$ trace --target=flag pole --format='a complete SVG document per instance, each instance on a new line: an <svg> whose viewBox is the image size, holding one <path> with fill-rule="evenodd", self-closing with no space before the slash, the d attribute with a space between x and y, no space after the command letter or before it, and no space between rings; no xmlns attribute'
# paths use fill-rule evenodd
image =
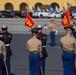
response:
<svg viewBox="0 0 76 75"><path fill-rule="evenodd" d="M6 71L6 74L9 75L8 72L7 66L6 63L4 63Z"/></svg>
<svg viewBox="0 0 76 75"><path fill-rule="evenodd" d="M70 5L67 1L67 8L71 9L70 8Z"/></svg>
<svg viewBox="0 0 76 75"><path fill-rule="evenodd" d="M45 35L46 33L46 28L45 29ZM46 27L46 23L45 26Z"/></svg>
<svg viewBox="0 0 76 75"><path fill-rule="evenodd" d="M43 75L42 66L40 64L41 75Z"/></svg>

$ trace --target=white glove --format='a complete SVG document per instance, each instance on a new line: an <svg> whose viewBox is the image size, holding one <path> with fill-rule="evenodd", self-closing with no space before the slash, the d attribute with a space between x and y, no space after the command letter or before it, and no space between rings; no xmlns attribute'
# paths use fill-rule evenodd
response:
<svg viewBox="0 0 76 75"><path fill-rule="evenodd" d="M0 37L3 37L3 35L0 35Z"/></svg>
<svg viewBox="0 0 76 75"><path fill-rule="evenodd" d="M55 31L55 35L57 35L57 31Z"/></svg>
<svg viewBox="0 0 76 75"><path fill-rule="evenodd" d="M43 27L46 29L48 29L48 27L46 26Z"/></svg>

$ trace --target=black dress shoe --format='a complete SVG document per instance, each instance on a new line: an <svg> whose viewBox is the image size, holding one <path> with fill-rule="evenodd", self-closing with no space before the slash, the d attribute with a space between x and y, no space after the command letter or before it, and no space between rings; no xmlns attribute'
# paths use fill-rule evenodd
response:
<svg viewBox="0 0 76 75"><path fill-rule="evenodd" d="M50 43L51 46L54 46L58 44L52 44Z"/></svg>

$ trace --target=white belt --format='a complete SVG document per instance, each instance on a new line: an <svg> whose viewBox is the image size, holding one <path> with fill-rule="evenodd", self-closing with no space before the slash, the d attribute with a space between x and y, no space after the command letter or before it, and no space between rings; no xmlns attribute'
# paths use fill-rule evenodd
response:
<svg viewBox="0 0 76 75"><path fill-rule="evenodd" d="M52 30L55 31L57 30Z"/></svg>
<svg viewBox="0 0 76 75"><path fill-rule="evenodd" d="M44 48L46 46L41 46Z"/></svg>
<svg viewBox="0 0 76 75"><path fill-rule="evenodd" d="M6 44L5 46L10 46L10 44Z"/></svg>

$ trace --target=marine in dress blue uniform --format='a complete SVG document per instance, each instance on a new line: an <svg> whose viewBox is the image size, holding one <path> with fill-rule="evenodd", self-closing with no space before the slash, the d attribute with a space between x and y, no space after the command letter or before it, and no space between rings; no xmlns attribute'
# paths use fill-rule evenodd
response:
<svg viewBox="0 0 76 75"><path fill-rule="evenodd" d="M74 31L73 30L73 35L75 38L76 40L76 17L74 17L73 25Z"/></svg>
<svg viewBox="0 0 76 75"><path fill-rule="evenodd" d="M42 44L42 57L40 61L42 68L43 75L45 75L45 62L46 58L48 55L47 56L46 45L47 39L47 35L42 33L42 26L40 25L37 26L38 35L38 39L41 40ZM41 75L41 72L38 74Z"/></svg>
<svg viewBox="0 0 76 75"><path fill-rule="evenodd" d="M12 52L10 46L10 45L12 38L12 34L8 32L8 29L6 25L2 25L1 28L2 31L1 36L1 40L5 43L6 49L6 63L9 75L10 75L11 67L10 68L10 63ZM2 75L6 75L5 71L4 73L3 71L4 74Z"/></svg>
<svg viewBox="0 0 76 75"><path fill-rule="evenodd" d="M26 46L27 51L29 51L29 64L30 74L28 75L38 75L39 70L40 66L40 57L42 57L42 44L40 40L38 39L37 38L37 29L35 28L31 30L32 34L32 38L27 41Z"/></svg>
<svg viewBox="0 0 76 75"><path fill-rule="evenodd" d="M74 31L73 30L73 35L75 38L76 40L76 17L74 17L73 25ZM76 75L76 66L75 68L75 75ZM76 65L76 58L75 60L75 67Z"/></svg>
<svg viewBox="0 0 76 75"><path fill-rule="evenodd" d="M74 29L70 26L66 27L65 26L66 33L67 34L60 39L61 47L63 50L62 56L63 66L63 72L64 74L62 75L73 75L74 73L74 64L75 60L76 48L76 42L75 38L71 36L72 32Z"/></svg>

